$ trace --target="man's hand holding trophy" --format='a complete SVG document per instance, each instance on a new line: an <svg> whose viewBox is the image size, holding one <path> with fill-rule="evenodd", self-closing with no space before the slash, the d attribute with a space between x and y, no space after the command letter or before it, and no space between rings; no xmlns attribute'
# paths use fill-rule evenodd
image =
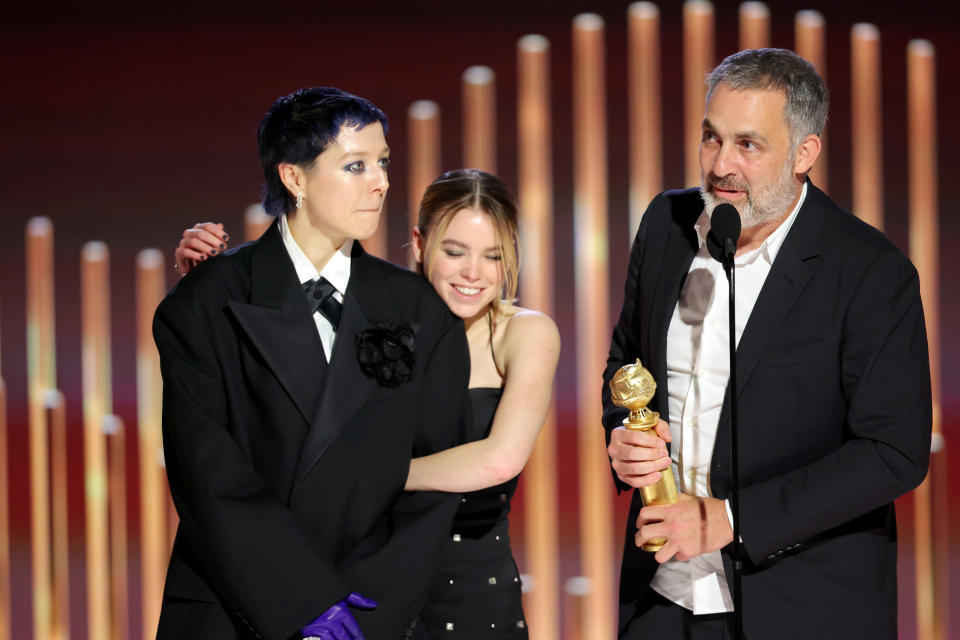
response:
<svg viewBox="0 0 960 640"><path fill-rule="evenodd" d="M652 435L658 435L655 429L660 421L658 412L648 409L646 405L653 399L656 388L656 383L651 373L637 359L635 363L621 367L610 381L612 401L619 406L629 409L630 413L623 421L623 426L630 431L648 432ZM678 494L674 477L669 465L662 472L659 480L646 486L638 486L644 506L672 504L678 502ZM666 538L654 538L641 545L644 551L653 552L660 550L666 542ZM669 441L669 432L664 430L659 434Z"/></svg>

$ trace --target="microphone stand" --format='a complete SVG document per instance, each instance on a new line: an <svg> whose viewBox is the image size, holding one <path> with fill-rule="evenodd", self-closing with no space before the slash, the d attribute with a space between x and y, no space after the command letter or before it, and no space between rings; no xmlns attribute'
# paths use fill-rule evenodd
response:
<svg viewBox="0 0 960 640"><path fill-rule="evenodd" d="M739 486L737 396L736 353L735 296L735 277L734 258L736 251L736 242L728 237L724 242L722 264L728 280L729 326L729 361L730 375L728 384L730 391L731 424L732 515L733 523L733 572L734 640L743 640L742 577L742 567L740 537Z"/></svg>

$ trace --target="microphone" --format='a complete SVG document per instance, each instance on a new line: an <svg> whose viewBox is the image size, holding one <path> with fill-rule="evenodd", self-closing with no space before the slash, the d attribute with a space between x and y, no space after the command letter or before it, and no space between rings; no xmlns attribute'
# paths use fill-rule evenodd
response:
<svg viewBox="0 0 960 640"><path fill-rule="evenodd" d="M737 243L741 230L741 221L737 209L731 204L725 202L717 205L714 209L711 216L711 229L707 235L706 244L712 257L723 264L726 269L731 264L736 251Z"/></svg>
<svg viewBox="0 0 960 640"><path fill-rule="evenodd" d="M734 637L739 640L743 637L742 565L740 543L740 496L737 385L735 318L735 270L733 266L738 240L741 230L741 220L737 209L731 204L725 202L717 205L711 214L711 229L707 235L706 243L711 256L722 264L727 277L728 285L729 369L730 375L728 383L730 410L731 462L731 503L733 538L733 565Z"/></svg>

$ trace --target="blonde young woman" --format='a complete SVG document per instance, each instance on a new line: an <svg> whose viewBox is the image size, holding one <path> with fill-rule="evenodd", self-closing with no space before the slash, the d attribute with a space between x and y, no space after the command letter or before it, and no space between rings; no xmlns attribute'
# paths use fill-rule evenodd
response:
<svg viewBox="0 0 960 640"><path fill-rule="evenodd" d="M546 315L514 305L518 270L516 201L498 177L479 170L466 169L446 172L428 187L421 201L418 226L413 230L413 248L418 267L450 309L465 322L471 362L469 393L472 407L468 429L475 441L412 461L405 489L456 492L465 494L442 552L441 568L420 616L430 636L449 638L527 638L526 626L521 605L519 577L510 552L507 516L519 474L531 452L547 413L560 345L556 324ZM226 249L224 226L205 222L185 231L175 255L181 273Z"/></svg>

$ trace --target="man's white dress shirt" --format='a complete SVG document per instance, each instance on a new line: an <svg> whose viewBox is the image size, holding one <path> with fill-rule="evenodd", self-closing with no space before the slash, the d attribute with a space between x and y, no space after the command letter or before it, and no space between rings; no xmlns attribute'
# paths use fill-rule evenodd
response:
<svg viewBox="0 0 960 640"><path fill-rule="evenodd" d="M704 241L710 228L710 218L704 210L695 226L699 243L699 249L690 267L669 327L667 338L667 384L668 388L672 468L680 493L711 498L709 474L720 414L729 377L729 307L727 282L721 264L710 256ZM683 561L671 560L659 567L650 586L659 594L696 614L709 614L733 611L733 603L725 576L720 550ZM807 187L804 183L799 200L789 217L756 249L735 257L736 300L735 337L738 344L758 296L778 251L806 196Z"/></svg>
<svg viewBox="0 0 960 640"><path fill-rule="evenodd" d="M342 304L350 277L353 240L349 239L338 249L319 272L297 243L289 229L286 214L281 214L280 219L280 229L283 242L295 268L299 280L302 284L323 276L336 288L332 296ZM336 335L333 325L317 310L313 316L323 347L327 361L330 361Z"/></svg>

